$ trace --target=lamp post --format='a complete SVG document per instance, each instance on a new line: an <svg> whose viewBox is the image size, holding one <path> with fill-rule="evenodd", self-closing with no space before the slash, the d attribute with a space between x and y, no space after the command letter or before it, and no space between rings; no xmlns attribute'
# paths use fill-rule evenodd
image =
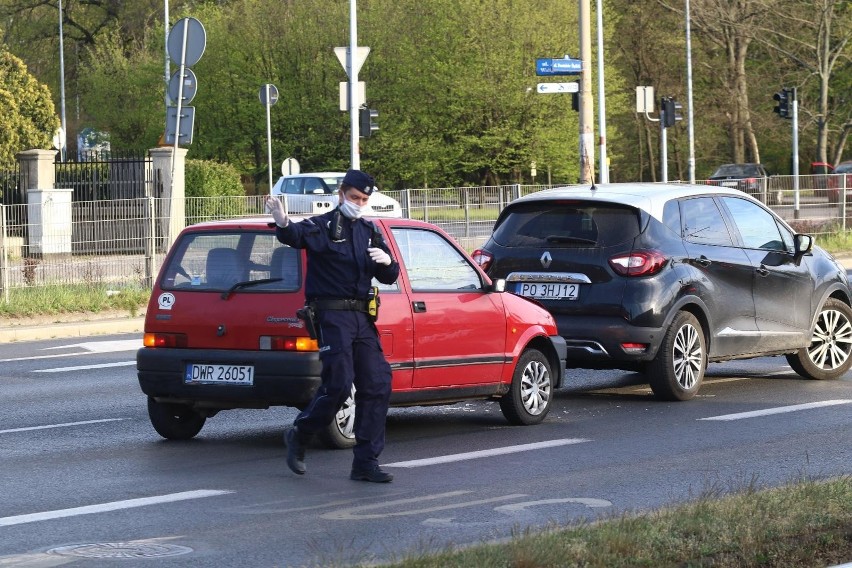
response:
<svg viewBox="0 0 852 568"><path fill-rule="evenodd" d="M599 179L600 183L609 183L609 169L607 157L606 134L605 98L604 77L604 65L602 0L597 0L597 32L598 74L598 102L599 124L599 148L600 154Z"/></svg>
<svg viewBox="0 0 852 568"><path fill-rule="evenodd" d="M689 183L695 183L695 157L693 107L692 68L691 55L690 7L689 0L685 0L685 19L686 39L687 61L687 76L688 134L689 146L688 167Z"/></svg>
<svg viewBox="0 0 852 568"><path fill-rule="evenodd" d="M66 161L66 142L67 136L66 123L65 100L64 58L63 23L62 0L59 0L58 4L59 12L59 44L60 66L60 86L61 126L62 131L60 135L60 158L62 162Z"/></svg>

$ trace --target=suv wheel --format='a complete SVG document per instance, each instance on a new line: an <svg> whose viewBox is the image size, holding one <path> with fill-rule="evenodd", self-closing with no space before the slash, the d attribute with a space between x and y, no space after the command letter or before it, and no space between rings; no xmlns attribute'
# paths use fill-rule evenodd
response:
<svg viewBox="0 0 852 568"><path fill-rule="evenodd" d="M550 364L545 355L536 349L527 349L522 354L517 363L509 391L500 400L500 406L504 415L511 424L520 425L530 425L540 423L546 416L550 408L553 391L553 384Z"/></svg>
<svg viewBox="0 0 852 568"><path fill-rule="evenodd" d="M332 421L319 435L322 442L326 447L333 449L344 449L353 447L355 444L354 425L355 415L355 401L354 399L355 389L353 385L350 395L346 400L341 408L337 413Z"/></svg>
<svg viewBox="0 0 852 568"><path fill-rule="evenodd" d="M785 356L794 372L806 378L824 380L840 378L852 365L852 308L840 300L829 298L818 314L810 345L794 354Z"/></svg>
<svg viewBox="0 0 852 568"><path fill-rule="evenodd" d="M206 421L206 417L200 414L187 405L163 403L157 402L154 398L148 397L148 412L150 420L155 430L164 438L171 440L189 440L199 433Z"/></svg>
<svg viewBox="0 0 852 568"><path fill-rule="evenodd" d="M685 311L678 313L669 329L655 358L648 366L646 372L650 376L649 383L656 397L661 400L684 401L693 398L700 388L707 365L707 358L704 333L700 324L694 315Z"/></svg>

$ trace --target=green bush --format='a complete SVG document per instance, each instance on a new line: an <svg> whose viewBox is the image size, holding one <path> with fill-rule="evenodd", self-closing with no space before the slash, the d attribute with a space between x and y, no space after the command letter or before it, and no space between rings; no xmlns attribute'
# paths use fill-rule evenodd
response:
<svg viewBox="0 0 852 568"><path fill-rule="evenodd" d="M208 160L187 160L185 170L186 219L189 224L202 220L217 218L223 218L239 216L245 214L245 195L238 171L231 165Z"/></svg>

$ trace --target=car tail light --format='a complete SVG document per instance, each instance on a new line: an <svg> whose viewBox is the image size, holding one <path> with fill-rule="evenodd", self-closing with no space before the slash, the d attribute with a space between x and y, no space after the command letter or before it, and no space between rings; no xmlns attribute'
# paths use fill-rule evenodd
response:
<svg viewBox="0 0 852 568"><path fill-rule="evenodd" d="M259 349L263 350L307 352L319 350L317 340L306 337L278 336L261 336L259 339Z"/></svg>
<svg viewBox="0 0 852 568"><path fill-rule="evenodd" d="M472 255L472 259L485 271L487 271L490 265L493 260L493 255L487 251L483 249L476 249Z"/></svg>
<svg viewBox="0 0 852 568"><path fill-rule="evenodd" d="M635 251L628 254L614 256L609 259L609 264L616 273L623 276L647 276L655 274L661 271L668 259L661 252L653 250L647 251Z"/></svg>
<svg viewBox="0 0 852 568"><path fill-rule="evenodd" d="M631 354L638 354L643 353L648 349L648 344L636 343L622 343L621 346L624 352Z"/></svg>
<svg viewBox="0 0 852 568"><path fill-rule="evenodd" d="M185 334L168 333L145 333L143 337L143 344L145 347L158 348L186 348L188 344L187 337Z"/></svg>

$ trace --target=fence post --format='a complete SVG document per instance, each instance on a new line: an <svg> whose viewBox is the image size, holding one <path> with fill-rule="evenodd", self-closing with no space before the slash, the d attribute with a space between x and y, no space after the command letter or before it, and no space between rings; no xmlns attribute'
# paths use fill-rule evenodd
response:
<svg viewBox="0 0 852 568"><path fill-rule="evenodd" d="M403 217L407 218L411 218L411 199L410 190L411 189L407 188L402 191L401 197L402 201Z"/></svg>
<svg viewBox="0 0 852 568"><path fill-rule="evenodd" d="M7 206L0 203L0 275L4 302L9 304L10 284L8 258L7 225Z"/></svg>
<svg viewBox="0 0 852 568"><path fill-rule="evenodd" d="M847 203L846 194L846 174L841 175L842 182L837 185L841 185L839 190L840 200L841 228L841 230L845 232L846 228L846 207Z"/></svg>
<svg viewBox="0 0 852 568"><path fill-rule="evenodd" d="M144 240L145 270L145 277L146 285L149 289L153 289L153 285L155 274L156 234L155 211L156 213L156 199L150 196L145 199L145 225L147 228Z"/></svg>
<svg viewBox="0 0 852 568"><path fill-rule="evenodd" d="M521 184L519 183L515 185L515 194L514 199L517 199L521 197Z"/></svg>
<svg viewBox="0 0 852 568"><path fill-rule="evenodd" d="M429 222L429 198L428 189L423 191L423 197L424 219L425 222Z"/></svg>
<svg viewBox="0 0 852 568"><path fill-rule="evenodd" d="M465 230L465 237L470 237L470 207L469 190L468 186L463 188L464 200L464 208Z"/></svg>

